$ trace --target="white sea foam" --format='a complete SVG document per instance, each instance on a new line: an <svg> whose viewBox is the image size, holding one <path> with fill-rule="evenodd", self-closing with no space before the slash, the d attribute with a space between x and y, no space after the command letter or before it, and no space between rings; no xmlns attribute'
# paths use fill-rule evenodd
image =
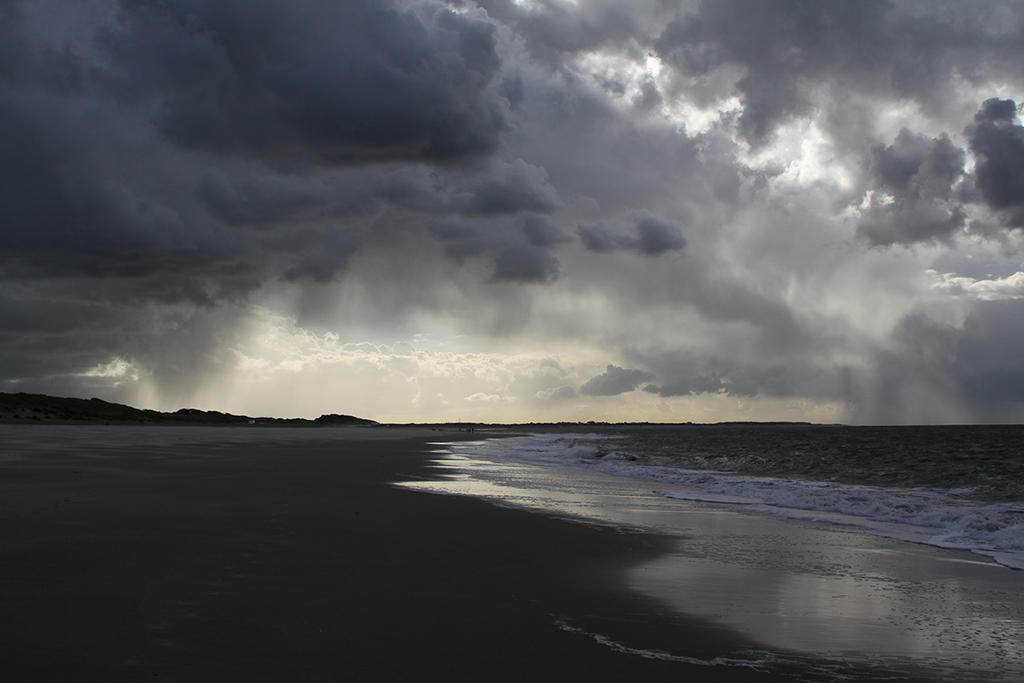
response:
<svg viewBox="0 0 1024 683"><path fill-rule="evenodd" d="M864 672L853 669L849 660L830 658L820 655L812 659L799 659L774 652L754 650L742 651L731 657L718 656L707 659L671 653L656 649L631 647L602 634L588 631L573 625L564 619L556 619L555 624L560 630L587 637L616 652L648 659L675 662L694 666L740 668L750 669L767 674L775 667L793 666L826 680L860 680L869 675L872 681L889 680L906 680L906 674L899 673L900 666L906 667L908 663L893 659L886 661L880 657L877 661L867 660L859 663L864 667Z"/></svg>
<svg viewBox="0 0 1024 683"><path fill-rule="evenodd" d="M767 666L778 661L778 657L768 652L760 653L752 652L750 658L727 657L720 656L707 659L669 653L661 650L630 647L601 634L589 632L577 627L573 626L563 619L556 619L555 624L562 631L584 635L609 648L619 653L639 656L643 658L683 663L692 665L713 667L720 666L749 668L760 671L765 671Z"/></svg>
<svg viewBox="0 0 1024 683"><path fill-rule="evenodd" d="M459 450L475 456L595 470L608 474L650 481L659 485L654 492L668 498L745 506L755 512L859 527L872 533L945 548L963 549L986 555L1009 568L1024 569L1024 503L988 503L961 498L956 490L912 489L879 487L686 469L645 464L636 455L617 448L616 438L597 434L546 434L461 444Z"/></svg>

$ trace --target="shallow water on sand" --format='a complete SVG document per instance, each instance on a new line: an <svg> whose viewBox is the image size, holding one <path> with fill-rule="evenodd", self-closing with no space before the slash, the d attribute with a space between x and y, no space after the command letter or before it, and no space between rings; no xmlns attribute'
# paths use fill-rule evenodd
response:
<svg viewBox="0 0 1024 683"><path fill-rule="evenodd" d="M493 449L483 458L473 443L443 445L434 462L442 480L403 483L408 487L441 493L469 495L582 521L667 534L677 539L670 554L631 569L624 579L633 589L659 599L679 612L725 626L762 644L768 653L805 655L825 661L825 677L843 678L851 665L884 671L926 671L935 678L965 680L1024 680L1024 572L1011 570L984 557L961 550L947 550L870 534L856 527L818 521L780 518L760 513L752 506L688 500L665 495L665 483L652 490L652 482L583 469L502 457ZM752 661L765 657L763 652L748 654Z"/></svg>

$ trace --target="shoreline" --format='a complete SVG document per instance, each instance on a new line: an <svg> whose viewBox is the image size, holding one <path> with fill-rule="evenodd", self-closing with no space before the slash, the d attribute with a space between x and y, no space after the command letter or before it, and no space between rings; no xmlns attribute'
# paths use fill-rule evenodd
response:
<svg viewBox="0 0 1024 683"><path fill-rule="evenodd" d="M734 657L759 645L706 621L680 614L661 601L629 589L624 578L638 566L665 556L672 539L590 526L468 498L402 490L394 482L437 478L428 468L432 440L477 439L485 434L394 430L365 439L366 430L257 430L266 439L225 439L226 430L165 430L171 444L152 439L161 427L97 428L88 440L79 428L41 427L47 439L12 439L10 429L0 431L8 450L21 453L0 463L0 549L6 574L0 593L6 607L0 673L9 681L133 680L548 680L570 678L662 680L711 676L723 681L818 680L813 661L783 656L754 668Z"/></svg>
<svg viewBox="0 0 1024 683"><path fill-rule="evenodd" d="M781 516L769 507L700 500L674 495L673 486L665 481L629 476L625 470L602 471L536 455L528 443L455 444L435 455L436 467L452 476L441 480L408 483L410 487L444 494L469 496L582 523L660 534L675 540L669 551L630 570L626 580L633 589L662 601L681 614L704 619L755 640L770 657L791 651L816 660L815 669L843 679L853 667L904 680L909 676L947 680L1018 680L1024 669L1022 654L1014 645L1024 633L1024 606L1019 599L1023 576L1012 568L968 549L951 549L872 533L843 519L838 524L816 514ZM533 444L538 453L547 454L542 445Z"/></svg>

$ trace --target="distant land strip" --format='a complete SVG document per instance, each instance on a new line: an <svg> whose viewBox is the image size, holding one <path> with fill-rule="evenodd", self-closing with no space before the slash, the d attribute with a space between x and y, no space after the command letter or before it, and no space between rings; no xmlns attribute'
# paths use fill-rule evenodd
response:
<svg viewBox="0 0 1024 683"><path fill-rule="evenodd" d="M254 417L188 408L167 412L136 408L126 405L108 402L98 398L85 399L24 393L0 393L0 422L50 422L85 423L156 424L194 424L227 425L260 424L283 426L309 426L376 425L376 421L347 415L325 414L315 419L296 418Z"/></svg>
<svg viewBox="0 0 1024 683"><path fill-rule="evenodd" d="M0 423L63 423L156 424L176 424L304 426L400 426L396 424L383 424L374 420L342 414L324 414L314 419L236 415L219 411L184 408L171 412L137 408L96 398L57 397L41 394L0 392ZM401 426L415 427L476 428L536 428L579 427L595 428L606 427L680 426L684 425L701 426L840 426L836 425L819 425L809 422L753 422L741 421L706 423L682 422L627 422L575 421L499 423L458 421L431 423L401 423Z"/></svg>

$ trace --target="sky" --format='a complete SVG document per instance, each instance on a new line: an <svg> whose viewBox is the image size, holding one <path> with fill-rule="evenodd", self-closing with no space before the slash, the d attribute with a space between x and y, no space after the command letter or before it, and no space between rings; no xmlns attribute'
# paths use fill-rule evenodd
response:
<svg viewBox="0 0 1024 683"><path fill-rule="evenodd" d="M164 411L187 407L286 417L345 412L383 421L635 421L799 420L880 424L1024 421L1024 125L1024 4L998 1L633 0L5 0L0 9L0 390L101 398Z"/></svg>

